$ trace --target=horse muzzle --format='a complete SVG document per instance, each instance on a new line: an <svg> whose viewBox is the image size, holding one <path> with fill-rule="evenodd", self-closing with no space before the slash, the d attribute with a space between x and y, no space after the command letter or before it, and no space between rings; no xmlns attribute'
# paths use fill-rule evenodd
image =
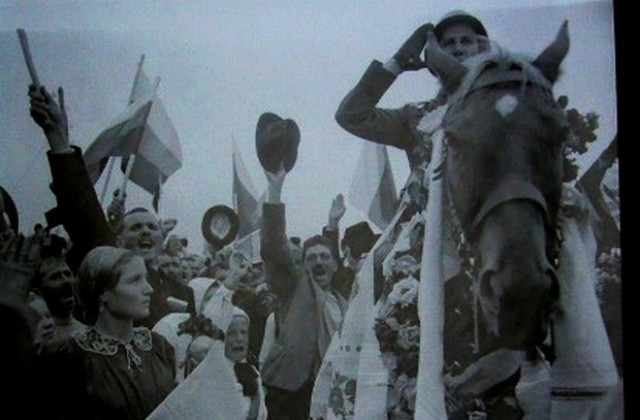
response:
<svg viewBox="0 0 640 420"><path fill-rule="evenodd" d="M514 349L528 349L541 343L545 337L548 316L556 298L556 274L546 255L546 242L544 218L539 201L523 198L518 198L498 203L486 214L474 236L474 247L479 254L477 289L480 304L488 329L499 338L503 347Z"/></svg>

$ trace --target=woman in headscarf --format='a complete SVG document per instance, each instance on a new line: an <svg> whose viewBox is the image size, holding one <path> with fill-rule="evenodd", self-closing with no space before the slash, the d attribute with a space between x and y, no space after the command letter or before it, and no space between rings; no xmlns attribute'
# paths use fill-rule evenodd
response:
<svg viewBox="0 0 640 420"><path fill-rule="evenodd" d="M193 420L217 418L236 420L265 420L267 416L262 385L256 361L249 355L249 332L250 322L247 313L234 306L223 306L215 318L216 324L208 328L201 323L202 334L190 327L191 341L186 350L186 360L191 372L169 397L149 416L149 420L176 420L186 418ZM206 333L206 331L226 331L223 335Z"/></svg>
<svg viewBox="0 0 640 420"><path fill-rule="evenodd" d="M175 387L175 373L174 350L163 337L143 327L134 327L133 323L148 316L152 288L147 281L147 271L143 260L127 250L108 246L100 246L89 252L81 263L78 273L78 293L84 321L88 327L72 334L70 338L64 341L45 346L41 349L38 368L41 374L42 396L45 400L43 415L47 418L81 419L144 419Z"/></svg>

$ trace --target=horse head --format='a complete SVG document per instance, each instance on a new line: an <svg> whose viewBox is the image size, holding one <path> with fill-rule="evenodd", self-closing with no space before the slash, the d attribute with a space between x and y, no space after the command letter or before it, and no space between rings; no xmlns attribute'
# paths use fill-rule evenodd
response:
<svg viewBox="0 0 640 420"><path fill-rule="evenodd" d="M564 113L553 98L552 87L558 77L560 66L569 49L568 27L565 21L553 42L534 60L524 59L497 47L461 63L442 50L430 38L426 52L430 67L439 77L443 87L449 96L449 102L443 125L447 141L446 180L451 204L475 256L476 290L487 326L507 348L526 349L541 343L546 334L547 319L558 293L553 260L550 251L553 247L563 179L563 150L568 131L568 126Z"/></svg>

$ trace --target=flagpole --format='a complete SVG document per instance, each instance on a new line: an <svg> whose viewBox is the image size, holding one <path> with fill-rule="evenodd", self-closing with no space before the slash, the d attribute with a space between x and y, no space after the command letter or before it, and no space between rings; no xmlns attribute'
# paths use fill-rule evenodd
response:
<svg viewBox="0 0 640 420"><path fill-rule="evenodd" d="M31 54L27 35L25 29L19 28L17 32L22 49L25 61L32 80L32 82L36 89L40 89L40 84L39 80Z"/></svg>
<svg viewBox="0 0 640 420"><path fill-rule="evenodd" d="M155 204L156 204L155 209L157 214L159 214L159 204L162 194L162 177L159 173L158 176L158 186L157 197L158 198L154 197L156 202Z"/></svg>
<svg viewBox="0 0 640 420"><path fill-rule="evenodd" d="M115 164L115 158L111 157L109 157L109 166L107 171L107 175L105 181L101 194L100 203L103 204L105 199L106 194L110 180Z"/></svg>
<svg viewBox="0 0 640 420"><path fill-rule="evenodd" d="M132 171L134 162L137 154L133 154L129 159L127 163L126 171L124 175L122 183L121 188L122 193L126 193L126 188Z"/></svg>
<svg viewBox="0 0 640 420"><path fill-rule="evenodd" d="M122 183L121 188L122 193L126 193L126 189L133 167L135 159L137 155L137 149L140 145L140 141L139 141L135 151L128 160L126 169ZM156 77L153 88L156 92L158 88L160 83L160 77ZM141 59L141 65L143 59ZM142 140L142 137L139 139ZM143 57L144 59L144 54Z"/></svg>
<svg viewBox="0 0 640 420"><path fill-rule="evenodd" d="M104 202L110 181L111 177L115 164L115 160L112 156L108 159L110 160L109 165L107 172L107 176L101 193L100 203L104 205ZM131 105L135 100L134 96L139 77L140 77L145 57L145 54L142 54L139 62L137 68L135 76L128 103ZM129 161L127 167L127 172L124 179L122 184L124 193L126 186L131 171L130 166L132 161Z"/></svg>
<svg viewBox="0 0 640 420"><path fill-rule="evenodd" d="M145 54L142 54L139 62L135 77L134 76L134 81L130 95L129 101L129 105L130 104L134 102L136 98L134 97L136 89L142 70L143 63L145 59Z"/></svg>

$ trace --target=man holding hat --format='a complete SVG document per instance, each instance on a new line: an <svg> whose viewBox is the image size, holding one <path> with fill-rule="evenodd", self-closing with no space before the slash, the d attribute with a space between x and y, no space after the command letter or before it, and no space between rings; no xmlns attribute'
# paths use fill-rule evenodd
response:
<svg viewBox="0 0 640 420"><path fill-rule="evenodd" d="M350 299L352 286L354 282L356 274L360 269L365 258L381 234L374 234L366 220L347 227L341 240L340 238L339 223L346 211L346 207L344 203L344 198L342 194L338 194L332 202L328 216L328 222L322 231L322 235L329 239L333 247L335 255L338 261L342 261L333 277L332 288L346 299Z"/></svg>
<svg viewBox="0 0 640 420"><path fill-rule="evenodd" d="M332 281L339 265L331 241L323 235L315 235L303 242L302 263L296 263L294 255L297 251L286 236L285 221L285 207L280 198L286 172L283 164L275 174L265 170L269 183L266 200L264 204L261 233L261 251L267 283L279 299L275 312L276 326L276 338L263 362L261 370L263 381L267 389L266 402L270 418L285 419L308 419L311 399L315 379L332 337L339 327L347 307L347 300L332 288Z"/></svg>

